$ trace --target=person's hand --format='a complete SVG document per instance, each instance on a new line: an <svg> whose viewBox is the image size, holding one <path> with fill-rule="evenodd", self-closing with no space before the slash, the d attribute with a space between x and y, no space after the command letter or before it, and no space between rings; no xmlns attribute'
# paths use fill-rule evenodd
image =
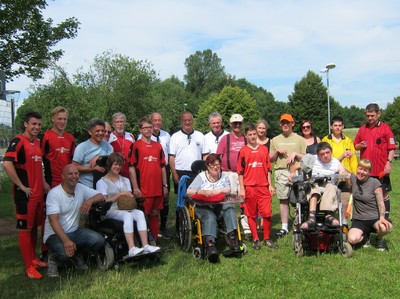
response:
<svg viewBox="0 0 400 299"><path fill-rule="evenodd" d="M241 190L243 189L241 187L238 195L239 199L244 200L245 200L245 190Z"/></svg>
<svg viewBox="0 0 400 299"><path fill-rule="evenodd" d="M50 185L46 182L44 184L44 189L45 193L48 193L51 189Z"/></svg>
<svg viewBox="0 0 400 299"><path fill-rule="evenodd" d="M93 157L89 162L89 167L91 168L95 168L97 161L99 157L99 155L97 155Z"/></svg>
<svg viewBox="0 0 400 299"><path fill-rule="evenodd" d="M173 179L176 184L180 183L179 182L179 176L176 172L174 175L173 173Z"/></svg>
<svg viewBox="0 0 400 299"><path fill-rule="evenodd" d="M90 210L92 203L92 201L90 200L85 201L83 204L82 204L80 208L80 212L84 214L88 214Z"/></svg>
<svg viewBox="0 0 400 299"><path fill-rule="evenodd" d="M288 156L286 163L287 161L287 164L291 164L295 162L297 155L295 152L291 154Z"/></svg>
<svg viewBox="0 0 400 299"><path fill-rule="evenodd" d="M287 150L283 148L279 148L281 149L277 149L278 156L284 157L287 156Z"/></svg>
<svg viewBox="0 0 400 299"><path fill-rule="evenodd" d="M32 189L27 187L24 185L23 184L21 188L20 186L20 190L24 192L26 195L28 199L32 194Z"/></svg>
<svg viewBox="0 0 400 299"><path fill-rule="evenodd" d="M93 170L95 170L101 173L104 173L105 172L105 168L98 165L95 165L93 168Z"/></svg>
<svg viewBox="0 0 400 299"><path fill-rule="evenodd" d="M134 188L133 193L136 197L141 197L141 190L138 188Z"/></svg>
<svg viewBox="0 0 400 299"><path fill-rule="evenodd" d="M388 160L386 164L385 163L384 171L385 175L386 175L390 174L392 169L391 166L391 164Z"/></svg>
<svg viewBox="0 0 400 299"><path fill-rule="evenodd" d="M66 256L71 257L73 256L76 250L76 244L70 240L67 241L63 243L63 244Z"/></svg>
<svg viewBox="0 0 400 299"><path fill-rule="evenodd" d="M276 190L272 185L269 185L268 189L269 187L269 191L272 197L273 196L274 196L276 192Z"/></svg>
<svg viewBox="0 0 400 299"><path fill-rule="evenodd" d="M354 154L350 151L352 150L347 149L346 150L343 154L343 158L349 158Z"/></svg>
<svg viewBox="0 0 400 299"><path fill-rule="evenodd" d="M359 145L363 148L366 148L367 146L367 141L361 141Z"/></svg>
<svg viewBox="0 0 400 299"><path fill-rule="evenodd" d="M381 217L379 221L378 222L378 226L381 231L388 232L392 230L392 223L387 220L386 219Z"/></svg>
<svg viewBox="0 0 400 299"><path fill-rule="evenodd" d="M128 191L123 191L125 192L120 192L120 194L118 195L123 196L121 195L126 196L127 196L131 198L135 197L134 196L132 192Z"/></svg>

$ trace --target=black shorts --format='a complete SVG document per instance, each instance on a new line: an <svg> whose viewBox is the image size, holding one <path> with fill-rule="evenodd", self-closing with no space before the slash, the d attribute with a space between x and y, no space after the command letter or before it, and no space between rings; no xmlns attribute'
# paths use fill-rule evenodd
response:
<svg viewBox="0 0 400 299"><path fill-rule="evenodd" d="M360 229L363 233L364 236L367 236L372 232L376 233L376 229L374 228L374 224L380 219L368 220L361 220L353 219L351 228L356 228Z"/></svg>
<svg viewBox="0 0 400 299"><path fill-rule="evenodd" d="M391 191L392 191L390 176L388 175L386 175L381 178L375 176L371 176L379 180L382 186L381 185L383 193L387 193Z"/></svg>

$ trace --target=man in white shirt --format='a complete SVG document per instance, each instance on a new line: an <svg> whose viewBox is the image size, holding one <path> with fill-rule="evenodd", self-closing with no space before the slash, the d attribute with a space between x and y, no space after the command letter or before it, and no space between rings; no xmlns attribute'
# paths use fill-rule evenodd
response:
<svg viewBox="0 0 400 299"><path fill-rule="evenodd" d="M211 129L211 131L206 134L204 138L205 138L205 146L209 153L216 153L218 146L219 143L224 135L228 134L230 132L225 131L222 126L222 119L221 115L217 112L213 112L209 117L209 125Z"/></svg>

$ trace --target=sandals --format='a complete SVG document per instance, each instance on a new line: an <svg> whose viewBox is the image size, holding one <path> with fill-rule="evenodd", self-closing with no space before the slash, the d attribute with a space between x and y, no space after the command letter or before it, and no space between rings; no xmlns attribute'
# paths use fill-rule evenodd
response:
<svg viewBox="0 0 400 299"><path fill-rule="evenodd" d="M328 213L325 217L325 225L329 227L333 227L334 228L339 227L340 223L339 222L333 215L329 214Z"/></svg>
<svg viewBox="0 0 400 299"><path fill-rule="evenodd" d="M301 228L303 230L315 230L316 220L316 211L314 210L315 211L310 211L309 216L309 218L306 222L302 223Z"/></svg>

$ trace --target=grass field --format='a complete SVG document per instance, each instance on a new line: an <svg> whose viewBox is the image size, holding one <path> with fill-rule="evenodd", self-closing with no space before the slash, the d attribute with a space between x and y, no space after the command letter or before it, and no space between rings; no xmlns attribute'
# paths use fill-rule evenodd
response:
<svg viewBox="0 0 400 299"><path fill-rule="evenodd" d="M250 252L241 259L229 259L221 257L221 264L210 264L204 260L197 261L189 253L181 252L174 242L163 241L161 246L171 249L162 256L160 264L149 262L122 265L119 270L99 271L93 266L87 273L63 272L60 278L53 279L46 276L40 281L29 280L24 274L24 267L20 255L16 236L0 237L0 298L229 298L395 298L399 297L400 283L398 277L400 270L399 252L400 234L396 226L400 208L399 197L400 162L393 162L392 180L394 189L391 194L392 210L391 217L394 221L394 231L386 238L390 251L381 253L373 247L355 250L352 258L348 259L338 254L326 254L296 258L291 247L291 234L277 241L279 246L275 251L264 247L259 251L252 250L250 242L246 241ZM0 216L4 217L13 214L10 195L10 184L6 184L1 196L0 205ZM280 227L276 204L274 205L273 236ZM174 210L171 211L169 226L170 230L174 230Z"/></svg>

